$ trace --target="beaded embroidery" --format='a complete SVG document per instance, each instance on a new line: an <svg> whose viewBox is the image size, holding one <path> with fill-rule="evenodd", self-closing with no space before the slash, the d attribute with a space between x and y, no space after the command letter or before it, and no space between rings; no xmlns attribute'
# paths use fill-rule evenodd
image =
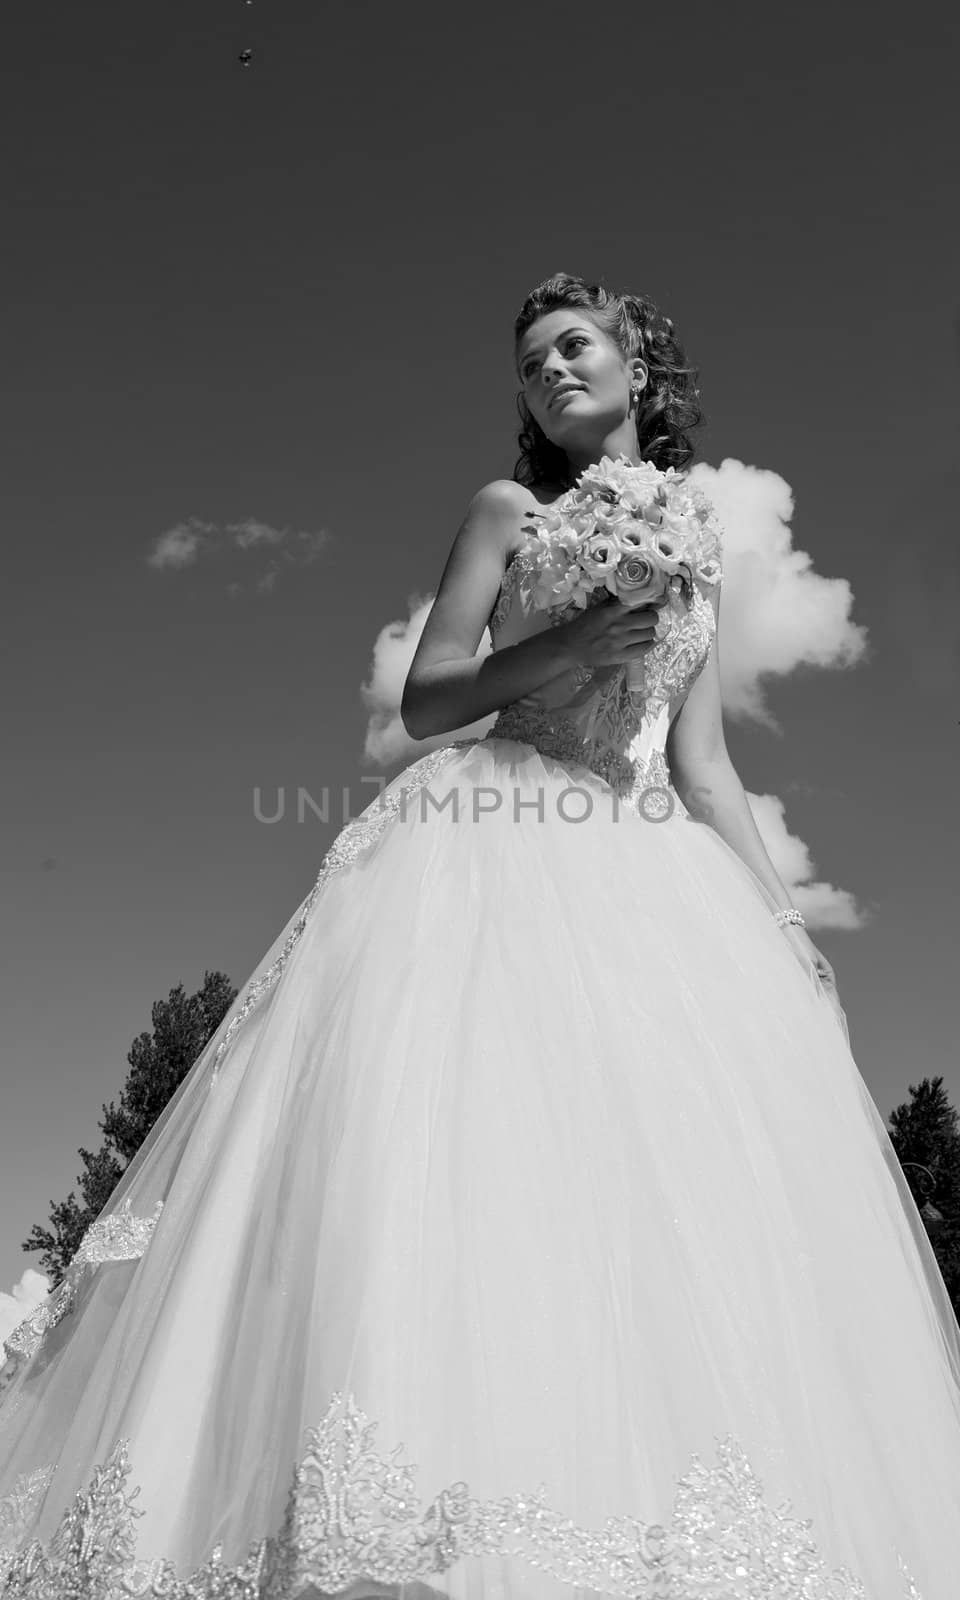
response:
<svg viewBox="0 0 960 1600"><path fill-rule="evenodd" d="M533 1493L512 1493L499 1500L479 1500L461 1480L441 1491L425 1509L415 1487L415 1465L378 1454L373 1445L375 1427L350 1396L337 1392L319 1426L306 1429L306 1451L293 1470L285 1515L277 1535L253 1541L239 1567L224 1566L221 1543L191 1576L179 1576L169 1560L136 1557L135 1519L143 1514L129 1485L128 1440L120 1439L67 1509L47 1547L27 1536L49 1486L49 1473L24 1476L0 1507L0 1529L19 1536L16 1546L0 1546L0 1592L9 1600L129 1600L130 1595L166 1600L295 1600L311 1583L323 1593L337 1592L360 1578L386 1584L413 1582L446 1571L464 1558L492 1555L515 1557L567 1584L609 1596L719 1600L868 1600L863 1584L845 1567L829 1571L810 1534L811 1521L795 1518L789 1501L772 1508L742 1448L730 1434L715 1439L718 1466L706 1467L695 1453L689 1471L679 1479L669 1525L641 1521L631 1516L609 1517L602 1528L581 1527L549 1506L543 1483ZM903 1600L923 1600L920 1591L898 1552Z"/></svg>
<svg viewBox="0 0 960 1600"><path fill-rule="evenodd" d="M38 1510L54 1476L55 1466L48 1466L23 1475L17 1479L11 1492L0 1501L0 1578L4 1572L4 1559L17 1549L27 1535Z"/></svg>
<svg viewBox="0 0 960 1600"><path fill-rule="evenodd" d="M30 1360L39 1348L45 1336L73 1308L84 1269L109 1261L134 1260L142 1257L163 1207L163 1201L158 1201L152 1216L137 1216L132 1213L129 1198L113 1213L96 1219L86 1231L76 1252L71 1259L61 1282L45 1301L20 1322L0 1345L0 1353L7 1359Z"/></svg>
<svg viewBox="0 0 960 1600"><path fill-rule="evenodd" d="M641 811L650 821L684 809L673 788L668 765L662 750L653 750L643 762L612 745L585 743L582 730L572 718L539 706L517 702L500 712L486 739L509 739L533 745L542 753L570 766L580 765L602 777L627 805Z"/></svg>
<svg viewBox="0 0 960 1600"><path fill-rule="evenodd" d="M507 738L525 742L562 762L581 764L604 779L625 803L643 811L649 820L658 820L675 810L687 815L672 785L669 769L662 747L640 755L641 735L671 701L689 690L705 664L717 629L712 609L695 586L687 605L674 596L666 612L668 623L663 635L644 656L644 687L640 696L627 688L625 666L605 675L598 687L586 734L581 717L543 706L533 694L503 708L485 738ZM525 581L532 564L532 550L524 547L509 562L488 627L494 642L517 598L526 611ZM584 667L577 673L571 694L590 681L592 669ZM550 615L550 625L562 624L568 614L560 608Z"/></svg>

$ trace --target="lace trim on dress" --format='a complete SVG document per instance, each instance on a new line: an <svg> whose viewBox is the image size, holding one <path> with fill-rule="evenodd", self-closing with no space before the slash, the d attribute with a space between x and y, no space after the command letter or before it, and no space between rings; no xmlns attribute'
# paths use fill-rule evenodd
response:
<svg viewBox="0 0 960 1600"><path fill-rule="evenodd" d="M330 1595L361 1579L391 1585L431 1578L469 1556L513 1556L569 1585L610 1596L695 1600L877 1600L847 1568L828 1569L810 1533L810 1521L795 1518L789 1502L770 1506L743 1450L731 1434L715 1438L718 1466L707 1468L696 1454L678 1484L669 1526L625 1516L608 1518L602 1529L579 1526L548 1505L544 1487L494 1500L475 1499L464 1482L454 1482L424 1507L416 1491L415 1465L378 1454L372 1442L376 1424L338 1391L319 1426L306 1429L306 1451L294 1470L283 1523L276 1535L253 1542L240 1566L224 1565L219 1543L203 1565L187 1577L164 1558L137 1559L134 1521L143 1514L129 1485L128 1441L121 1438L64 1515L48 1546L26 1537L49 1485L52 1469L25 1475L0 1505L0 1592L8 1600L129 1600L130 1595L166 1600L295 1600L311 1585ZM924 1600L901 1555L897 1554L903 1600Z"/></svg>
<svg viewBox="0 0 960 1600"><path fill-rule="evenodd" d="M163 1201L158 1201L152 1217L135 1216L130 1209L131 1201L125 1200L116 1212L98 1218L86 1231L60 1283L44 1302L21 1321L0 1345L0 1353L7 1359L22 1361L31 1359L47 1334L74 1307L80 1282L86 1267L113 1261L139 1259L144 1253L163 1206Z"/></svg>
<svg viewBox="0 0 960 1600"><path fill-rule="evenodd" d="M266 971L249 985L239 1010L231 1019L215 1053L211 1084L216 1083L223 1059L237 1031L264 993L275 986L306 926L315 903L330 875L351 863L378 840L391 820L419 790L426 786L449 759L452 752L473 746L477 740L468 739L454 742L429 753L406 769L404 785L385 791L341 831L323 858L318 878L302 905L299 916L276 959Z"/></svg>

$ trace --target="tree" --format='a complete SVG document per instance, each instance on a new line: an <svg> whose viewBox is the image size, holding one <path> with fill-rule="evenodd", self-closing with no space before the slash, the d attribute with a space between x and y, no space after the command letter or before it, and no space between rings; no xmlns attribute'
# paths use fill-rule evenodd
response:
<svg viewBox="0 0 960 1600"><path fill-rule="evenodd" d="M960 1318L960 1119L944 1092L942 1075L908 1087L911 1099L890 1113L890 1137L925 1225L955 1311Z"/></svg>
<svg viewBox="0 0 960 1600"><path fill-rule="evenodd" d="M213 1035L238 993L225 974L207 971L200 991L186 997L182 983L170 991L168 1000L155 1002L151 1010L153 1033L142 1032L135 1040L127 1056L131 1069L119 1094L119 1105L104 1106L100 1128L105 1137L101 1148L95 1153L79 1148L84 1170L76 1179L83 1201L79 1202L72 1190L65 1200L51 1203L52 1230L36 1225L21 1246L24 1251L42 1251L40 1268L52 1278L52 1287L58 1286L88 1227L105 1207L118 1182L157 1119Z"/></svg>

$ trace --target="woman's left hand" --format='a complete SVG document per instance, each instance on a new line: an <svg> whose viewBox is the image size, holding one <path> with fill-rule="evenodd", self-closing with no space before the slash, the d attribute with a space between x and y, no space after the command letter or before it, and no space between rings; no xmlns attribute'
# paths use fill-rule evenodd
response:
<svg viewBox="0 0 960 1600"><path fill-rule="evenodd" d="M805 971L813 967L829 1002L843 1025L845 1034L847 1031L845 1014L840 1002L834 970L831 964L810 938L804 929L794 924L785 924L780 931L788 937L793 949Z"/></svg>

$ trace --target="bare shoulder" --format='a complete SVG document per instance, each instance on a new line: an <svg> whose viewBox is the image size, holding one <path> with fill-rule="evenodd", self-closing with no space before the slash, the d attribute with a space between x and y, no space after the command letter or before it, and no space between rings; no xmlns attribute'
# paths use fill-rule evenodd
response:
<svg viewBox="0 0 960 1600"><path fill-rule="evenodd" d="M513 479L497 478L483 485L476 493L472 503L480 503L493 509L501 508L508 509L518 506L530 498L529 491Z"/></svg>
<svg viewBox="0 0 960 1600"><path fill-rule="evenodd" d="M467 522L482 527L495 539L504 562L508 562L523 542L522 526L529 513L538 509L536 502L529 490L514 480L499 477L483 485L473 497L467 510Z"/></svg>
<svg viewBox="0 0 960 1600"><path fill-rule="evenodd" d="M512 480L501 478L488 482L478 489L470 503L468 514L490 519L493 523L506 524L520 516L530 499L528 492L519 484Z"/></svg>
<svg viewBox="0 0 960 1600"><path fill-rule="evenodd" d="M513 480L498 479L483 485L473 496L454 539L416 649L404 689L403 707L405 726L411 727L407 716L438 662L474 657L502 589L505 569L522 537L521 531L527 511L535 509L532 498Z"/></svg>
<svg viewBox="0 0 960 1600"><path fill-rule="evenodd" d="M400 711L409 732L417 722L416 707L421 698L430 698L436 667L444 662L473 658L489 625L503 586L505 570L534 527L528 517L550 501L540 498L547 490L529 490L516 481L500 478L484 484L473 496L454 539L407 676Z"/></svg>
<svg viewBox="0 0 960 1600"><path fill-rule="evenodd" d="M475 494L468 508L466 520L468 524L483 525L497 535L500 552L506 565L525 543L524 525L531 514L543 510L559 492L553 487L534 490L511 479L499 478L486 483Z"/></svg>

